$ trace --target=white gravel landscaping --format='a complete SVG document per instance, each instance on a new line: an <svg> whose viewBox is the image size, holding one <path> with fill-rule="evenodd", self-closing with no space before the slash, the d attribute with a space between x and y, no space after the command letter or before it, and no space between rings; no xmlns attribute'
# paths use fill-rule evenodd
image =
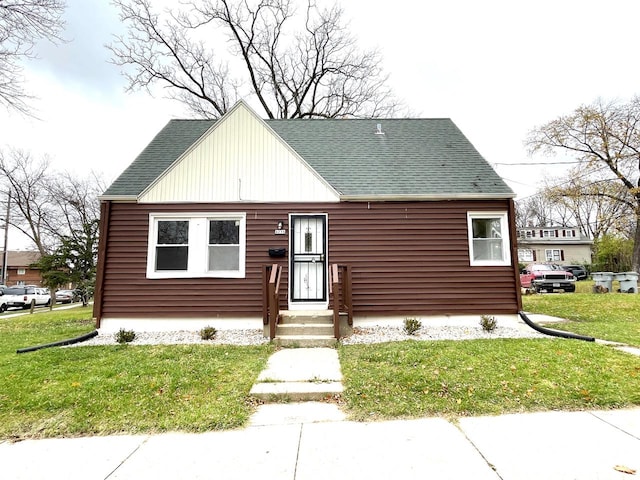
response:
<svg viewBox="0 0 640 480"><path fill-rule="evenodd" d="M406 334L402 326L379 326L355 327L352 335L341 340L344 345L378 343L394 341L415 340L460 340L506 338L543 338L547 336L538 333L532 329L518 328L499 326L492 332L483 331L481 325L475 326L423 326L413 335ZM218 330L214 340L202 340L198 331L137 332L132 345L167 344L208 344L257 345L270 342L262 334L262 330L254 329L242 329L232 330ZM117 345L114 333L101 333L87 341L75 345L77 346Z"/></svg>

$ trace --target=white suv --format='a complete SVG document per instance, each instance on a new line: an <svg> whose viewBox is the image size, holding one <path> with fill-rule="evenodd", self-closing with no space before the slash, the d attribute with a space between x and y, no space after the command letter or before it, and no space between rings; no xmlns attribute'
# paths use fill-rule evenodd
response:
<svg viewBox="0 0 640 480"><path fill-rule="evenodd" d="M51 302L51 297L49 292L47 289L31 286L14 286L4 290L4 296L6 296L6 307L16 307L24 309L30 308L32 306L48 306Z"/></svg>
<svg viewBox="0 0 640 480"><path fill-rule="evenodd" d="M7 310L8 307L7 302L8 296L4 294L4 290L8 288L4 285L0 285L0 313L2 313Z"/></svg>

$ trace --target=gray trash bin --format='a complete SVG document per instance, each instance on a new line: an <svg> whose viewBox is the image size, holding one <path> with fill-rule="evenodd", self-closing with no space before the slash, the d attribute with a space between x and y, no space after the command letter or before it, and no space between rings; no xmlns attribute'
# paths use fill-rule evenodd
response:
<svg viewBox="0 0 640 480"><path fill-rule="evenodd" d="M594 291L601 293L612 292L612 284L614 273L612 272L592 272L592 278L594 279L595 283Z"/></svg>
<svg viewBox="0 0 640 480"><path fill-rule="evenodd" d="M620 285L620 291L623 293L638 293L638 273L634 272L622 272L615 274L615 279L619 281Z"/></svg>

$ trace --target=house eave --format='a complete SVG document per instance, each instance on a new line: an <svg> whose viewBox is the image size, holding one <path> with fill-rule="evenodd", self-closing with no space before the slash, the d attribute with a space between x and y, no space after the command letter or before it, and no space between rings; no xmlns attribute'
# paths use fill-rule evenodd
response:
<svg viewBox="0 0 640 480"><path fill-rule="evenodd" d="M351 195L341 195L339 200L344 202L355 201L435 201L458 200L489 200L510 199L515 198L516 195L512 193L494 194L485 194L462 193L458 194L385 194L379 195L373 194Z"/></svg>
<svg viewBox="0 0 640 480"><path fill-rule="evenodd" d="M138 195L102 195L97 197L99 201L108 201L123 202L134 203L138 201Z"/></svg>

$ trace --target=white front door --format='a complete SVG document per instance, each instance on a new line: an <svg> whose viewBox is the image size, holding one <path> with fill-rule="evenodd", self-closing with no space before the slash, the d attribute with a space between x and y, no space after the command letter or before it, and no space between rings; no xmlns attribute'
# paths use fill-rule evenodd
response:
<svg viewBox="0 0 640 480"><path fill-rule="evenodd" d="M327 214L290 214L290 254L289 309L327 309L327 257L326 253L327 243Z"/></svg>

